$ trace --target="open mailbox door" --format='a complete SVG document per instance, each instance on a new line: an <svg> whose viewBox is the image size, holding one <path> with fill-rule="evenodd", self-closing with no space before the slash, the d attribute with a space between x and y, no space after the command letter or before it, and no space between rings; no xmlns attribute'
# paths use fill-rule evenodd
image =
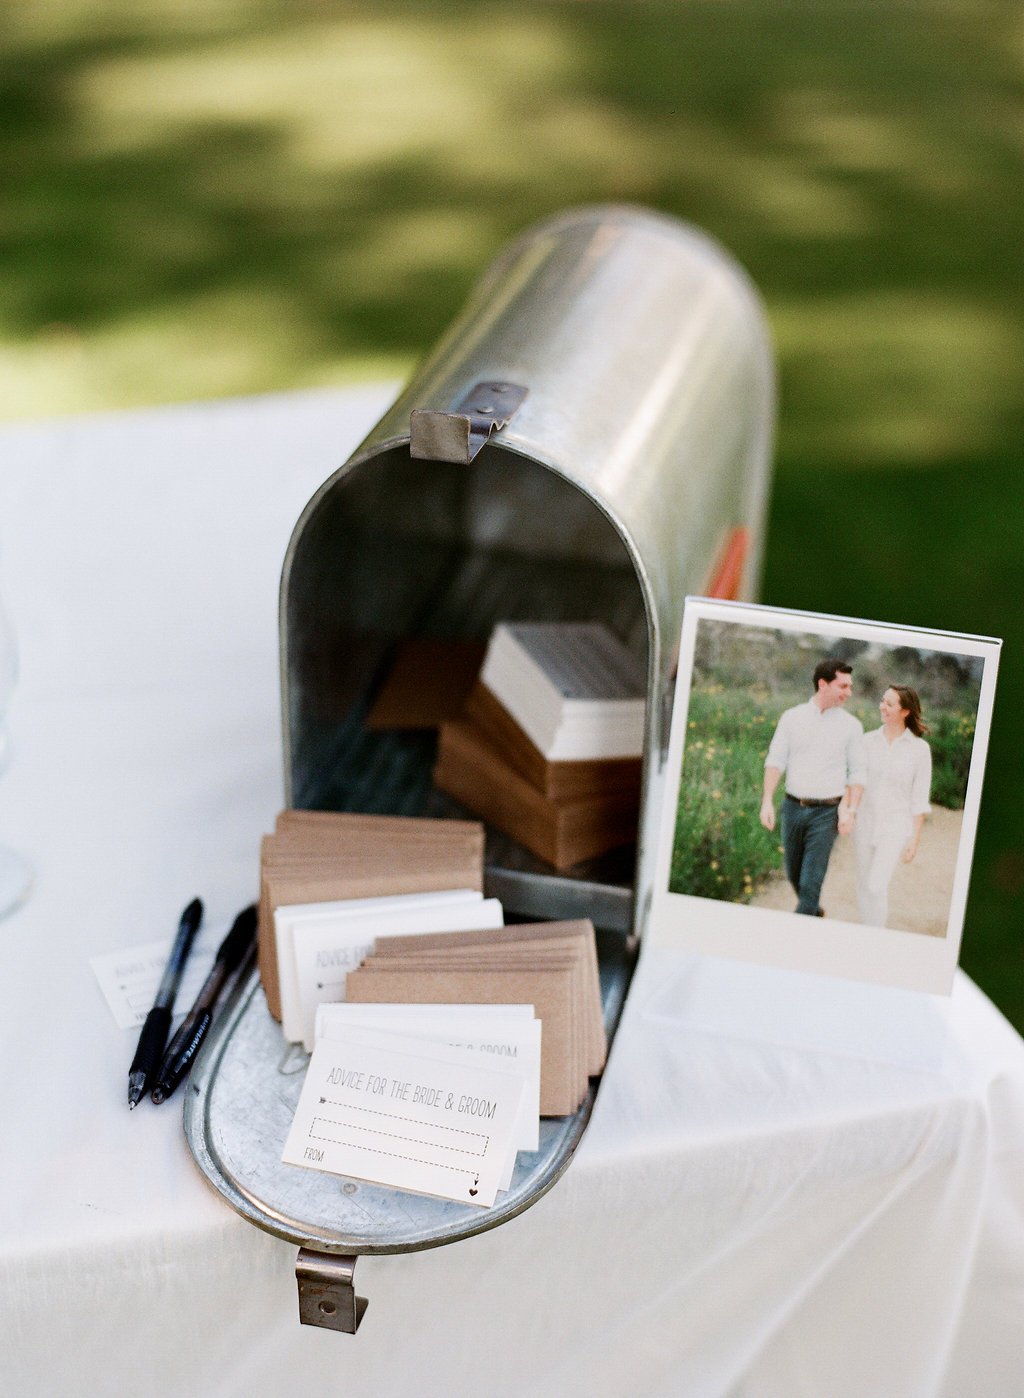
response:
<svg viewBox="0 0 1024 1398"><path fill-rule="evenodd" d="M433 354L363 444L311 499L295 528L284 566L281 593L281 674L287 799L296 808L418 815L465 815L431 787L435 735L370 728L365 721L398 646L413 640L484 641L499 620L600 620L641 659L648 677L638 843L559 873L495 830L486 839L486 892L523 919L590 917L597 929L606 1025L614 1032L651 901L656 828L683 602L688 593L750 599L757 585L775 408L772 355L761 306L745 275L704 235L671 219L633 208L597 207L570 212L532 228L499 256ZM280 1159L307 1058L284 1042L255 975L241 986L200 1061L186 1097L186 1130L195 1158L216 1188L247 1220L299 1246L300 1309L306 1322L354 1331L360 1315L351 1279L356 1255L394 1253L440 1245L495 1226L531 1205L564 1171L589 1119L597 1086L573 1117L542 1120L539 1152L520 1155L511 1189L489 1210L419 1197L282 1165Z"/></svg>

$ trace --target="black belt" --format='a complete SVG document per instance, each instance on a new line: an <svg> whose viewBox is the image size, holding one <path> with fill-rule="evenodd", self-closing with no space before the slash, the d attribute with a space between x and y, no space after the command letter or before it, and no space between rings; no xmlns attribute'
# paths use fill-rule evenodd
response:
<svg viewBox="0 0 1024 1398"><path fill-rule="evenodd" d="M801 798L796 797L787 792L785 794L786 799L795 803L803 807L810 807L814 808L823 807L838 807L843 798L839 796L832 798L819 799Z"/></svg>

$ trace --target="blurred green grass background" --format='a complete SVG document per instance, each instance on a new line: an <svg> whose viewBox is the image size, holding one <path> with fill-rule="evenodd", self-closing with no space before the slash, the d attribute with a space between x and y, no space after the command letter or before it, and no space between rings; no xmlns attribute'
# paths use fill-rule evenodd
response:
<svg viewBox="0 0 1024 1398"><path fill-rule="evenodd" d="M0 13L0 417L34 417L403 375L445 326L483 266L506 239L537 218L574 203L640 201L704 226L744 263L764 295L780 355L781 417L763 599L777 604L1004 636L1006 642L962 963L1018 1026L1024 1026L1019 920L1024 881L1024 804L1019 795L1024 573L1021 551L1024 287L1021 277L1024 15L1016 3L748 0L553 0L549 3L335 3L331 0L10 0Z"/></svg>

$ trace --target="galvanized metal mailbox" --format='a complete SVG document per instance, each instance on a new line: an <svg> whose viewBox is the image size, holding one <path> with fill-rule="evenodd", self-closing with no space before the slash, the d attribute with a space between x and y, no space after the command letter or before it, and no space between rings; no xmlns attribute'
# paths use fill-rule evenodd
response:
<svg viewBox="0 0 1024 1398"><path fill-rule="evenodd" d="M590 917L598 930L606 1020L613 1033L650 903L655 830L683 600L688 593L751 597L756 586L768 480L774 405L772 356L759 302L744 274L706 236L672 219L625 206L572 211L532 228L498 257L441 343L364 443L312 498L296 525L285 562L281 592L281 677L287 799L300 808L453 815L452 805L432 789L433 735L370 729L364 721L396 647L412 639L485 641L496 622L512 620L600 620L643 660L647 677L646 725L638 844L558 874L496 831L487 836L486 886L510 914L533 918ZM353 1330L359 1319L351 1278L354 1256L432 1247L496 1225L534 1203L565 1168L589 1118L596 1088L574 1117L543 1121L540 1151L520 1158L511 1190L490 1210L404 1195L398 1209L389 1190L280 1166L280 1155L306 1058L285 1046L253 979L242 989L193 1078L185 1115L192 1150L215 1186L250 1221L299 1245L304 1320Z"/></svg>

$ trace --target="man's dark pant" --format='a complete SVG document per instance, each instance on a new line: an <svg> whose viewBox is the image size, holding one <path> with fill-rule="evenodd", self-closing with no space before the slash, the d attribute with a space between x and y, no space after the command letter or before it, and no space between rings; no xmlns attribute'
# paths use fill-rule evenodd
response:
<svg viewBox="0 0 1024 1398"><path fill-rule="evenodd" d="M815 916L819 915L821 890L833 845L838 832L838 812L836 806L803 806L787 796L782 801L781 826L786 874L798 896L797 913Z"/></svg>

